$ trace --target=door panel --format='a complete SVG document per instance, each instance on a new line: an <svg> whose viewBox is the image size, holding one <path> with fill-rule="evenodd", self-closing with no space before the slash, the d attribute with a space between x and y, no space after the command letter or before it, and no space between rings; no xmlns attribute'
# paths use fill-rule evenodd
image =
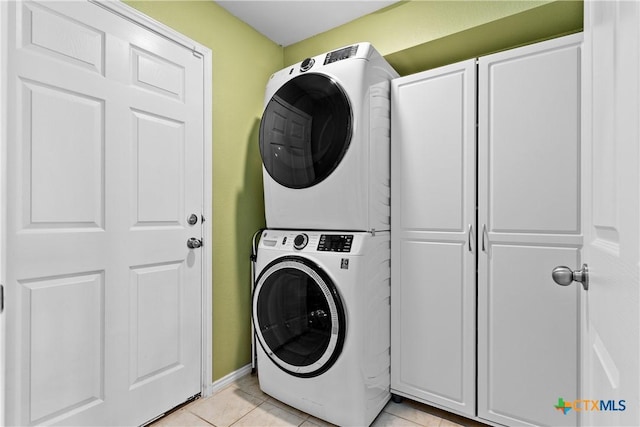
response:
<svg viewBox="0 0 640 427"><path fill-rule="evenodd" d="M187 225L187 214L203 212L203 64L199 56L90 2L11 2L8 6L8 106L8 117L7 176L7 310L7 425L59 424L68 425L140 425L200 392L202 259L200 250L186 248L187 238L202 237L202 224Z"/></svg>
<svg viewBox="0 0 640 427"><path fill-rule="evenodd" d="M183 262L136 267L131 269L130 334L131 353L129 370L131 387L135 388L151 380L156 376L162 375L172 370L179 369L181 363L180 340L181 296L181 288L185 286L184 279L184 269Z"/></svg>
<svg viewBox="0 0 640 427"><path fill-rule="evenodd" d="M580 105L580 80L575 77L580 63L580 49L539 49L533 53L508 53L514 56L506 60L490 57L482 58L481 62L488 67L486 79L488 86L486 103L488 107L486 129L489 140L487 145L488 179L491 190L488 207L490 231L501 232L558 233L579 233L579 181L580 129L579 125Z"/></svg>
<svg viewBox="0 0 640 427"><path fill-rule="evenodd" d="M21 194L23 202L24 228L104 228L104 138L102 130L104 126L104 100L98 99L62 88L21 79L21 97L25 143L22 150L21 174L24 179Z"/></svg>
<svg viewBox="0 0 640 427"><path fill-rule="evenodd" d="M401 384L456 402L464 402L462 387L465 363L475 355L465 355L465 344L457 335L471 319L464 310L465 282L461 265L465 265L464 261L467 249L465 244L455 243L404 240L401 247L400 276L401 283L408 284L420 283L422 286L405 286L402 290L400 311L404 313L423 313L424 318L429 318L431 313L438 317L438 322L431 321L417 322L413 316L402 316L398 327L402 343L397 378Z"/></svg>
<svg viewBox="0 0 640 427"><path fill-rule="evenodd" d="M479 309L481 313L479 327L479 382L478 387L479 401L486 405L479 408L482 417L499 418L507 425L527 424L534 425L575 425L577 421L575 412L564 415L552 408L560 396L575 396L578 390L578 371L577 366L579 337L578 326L580 287L565 289L555 284L551 278L550 272L556 265L579 265L579 248L532 246L513 244L492 244L486 272L487 278L479 297Z"/></svg>
<svg viewBox="0 0 640 427"><path fill-rule="evenodd" d="M476 68L474 59L392 81L392 223L392 357L391 392L440 406L471 416L475 416L475 311L476 301L475 268L475 128Z"/></svg>
<svg viewBox="0 0 640 427"><path fill-rule="evenodd" d="M24 357L30 361L29 373L30 405L30 418L36 423L49 419L53 416L76 410L86 409L104 400L104 361L102 356L104 349L104 272L96 272L73 275L43 278L21 281L21 285L24 303L22 317L26 334L22 339L22 346L27 352ZM51 372L51 366L56 366L55 372Z"/></svg>
<svg viewBox="0 0 640 427"><path fill-rule="evenodd" d="M414 111L411 117L399 117L403 136L399 162L404 166L399 172L403 186L398 189L402 192L400 211L400 226L407 229L465 231L464 205L468 202L463 198L466 189L462 171L469 159L464 156L469 149L466 145L464 124L466 112L460 100L464 99L465 90L473 92L474 88L465 88L465 73L459 72L411 83L406 83L399 88L399 96L404 104L397 106L406 114L412 107ZM444 181L449 185L441 185Z"/></svg>
<svg viewBox="0 0 640 427"><path fill-rule="evenodd" d="M566 414L553 408L559 397L578 396L580 287L561 288L552 281L551 270L559 265L579 266L582 241L580 221L580 77L581 35L574 35L484 57L479 59L478 201L479 249L478 264L478 416L491 421L508 425L577 425L578 419L575 412Z"/></svg>
<svg viewBox="0 0 640 427"><path fill-rule="evenodd" d="M21 38L17 40L21 48L32 49L40 54L48 55L69 64L95 71L102 74L104 69L105 41L105 34L98 29L87 25L78 20L34 3L23 3L21 29Z"/></svg>
<svg viewBox="0 0 640 427"><path fill-rule="evenodd" d="M136 182L133 184L136 202L134 206L137 210L135 226L179 226L184 215L185 145L185 123L139 111L132 111L133 125L132 139L133 147L132 152L135 171L132 175Z"/></svg>
<svg viewBox="0 0 640 427"><path fill-rule="evenodd" d="M167 97L183 101L185 97L185 86L186 80L184 67L179 64L132 45L132 66L133 84Z"/></svg>

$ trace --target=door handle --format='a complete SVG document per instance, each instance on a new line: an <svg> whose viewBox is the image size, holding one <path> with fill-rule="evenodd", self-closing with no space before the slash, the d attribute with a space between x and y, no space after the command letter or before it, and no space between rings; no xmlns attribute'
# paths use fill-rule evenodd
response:
<svg viewBox="0 0 640 427"><path fill-rule="evenodd" d="M552 272L552 278L557 284L562 286L566 286L570 285L573 281L577 282L582 283L584 290L588 290L589 286L589 278L588 265L584 263L581 270L572 271L569 267L563 266L559 266L554 268Z"/></svg>
<svg viewBox="0 0 640 427"><path fill-rule="evenodd" d="M199 239L192 237L187 240L187 247L191 249L201 248L199 247L201 247L203 243L201 239Z"/></svg>
<svg viewBox="0 0 640 427"><path fill-rule="evenodd" d="M468 250L469 252L473 252L472 243L472 235L473 237L472 231L473 229L472 224L469 224L468 227Z"/></svg>
<svg viewBox="0 0 640 427"><path fill-rule="evenodd" d="M482 246L481 248L483 252L486 252L486 246L485 239L487 235L487 233L486 224L483 224L482 237Z"/></svg>

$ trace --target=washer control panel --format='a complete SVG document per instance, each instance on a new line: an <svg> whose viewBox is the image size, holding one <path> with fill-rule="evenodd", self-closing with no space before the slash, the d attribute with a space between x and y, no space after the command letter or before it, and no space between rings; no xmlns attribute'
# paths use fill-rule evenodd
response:
<svg viewBox="0 0 640 427"><path fill-rule="evenodd" d="M350 252L353 242L353 235L336 235L322 234L319 240L317 249L318 251L341 252Z"/></svg>
<svg viewBox="0 0 640 427"><path fill-rule="evenodd" d="M343 234L340 232L329 232L325 234L321 231L275 230L265 230L260 241L259 248L271 248L282 251L295 253L306 254L316 253L321 254L345 254L356 255L360 253L362 246L362 242L368 233L362 232L353 232L349 234Z"/></svg>

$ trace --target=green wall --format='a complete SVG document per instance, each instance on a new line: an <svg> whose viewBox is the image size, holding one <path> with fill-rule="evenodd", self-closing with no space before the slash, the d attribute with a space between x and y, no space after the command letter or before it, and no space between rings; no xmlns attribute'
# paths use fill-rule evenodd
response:
<svg viewBox="0 0 640 427"><path fill-rule="evenodd" d="M249 363L250 345L250 285L249 256L252 236L255 230L264 226L264 210L261 167L257 138L257 128L262 110L265 85L270 75L283 66L283 49L236 18L212 1L134 1L126 0L127 4L211 49L213 68L213 253L213 381Z"/></svg>
<svg viewBox="0 0 640 427"><path fill-rule="evenodd" d="M213 270L213 381L246 365L250 359L250 270L249 266L250 240L255 230L264 226L262 180L257 134L266 82L271 73L310 56L359 41L370 41L402 75L408 74L465 59L582 30L582 1L471 0L421 1L404 1L283 49L231 15L212 1L171 0L167 1L146 1L124 0L131 6L208 47L213 51Z"/></svg>

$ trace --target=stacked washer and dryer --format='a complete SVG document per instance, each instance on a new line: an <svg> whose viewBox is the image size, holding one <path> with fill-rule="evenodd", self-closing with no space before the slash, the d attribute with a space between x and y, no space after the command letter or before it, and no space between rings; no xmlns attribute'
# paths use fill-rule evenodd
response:
<svg viewBox="0 0 640 427"><path fill-rule="evenodd" d="M267 229L262 234L257 253L252 315L256 339L259 384L264 392L289 405L336 425L370 425L390 397L390 80L399 75L369 43L359 43L310 58L273 74L267 85L265 108L260 127L260 150L262 158Z"/></svg>

